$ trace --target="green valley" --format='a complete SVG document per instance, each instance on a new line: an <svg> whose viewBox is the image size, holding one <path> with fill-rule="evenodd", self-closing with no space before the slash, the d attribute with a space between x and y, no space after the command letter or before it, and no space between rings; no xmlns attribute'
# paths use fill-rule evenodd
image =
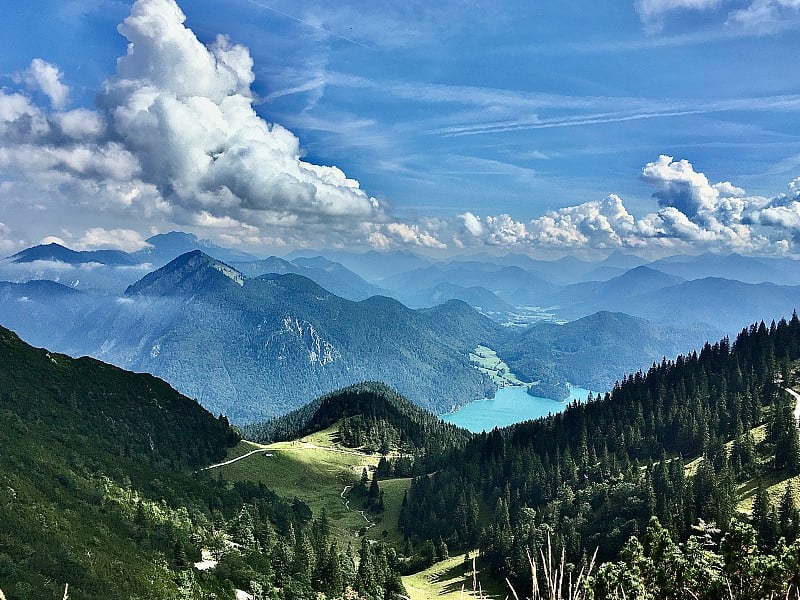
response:
<svg viewBox="0 0 800 600"><path fill-rule="evenodd" d="M379 382L365 382L337 390L287 415L238 431L151 376L131 374L90 359L75 359L28 347L6 329L2 333L2 483L8 494L1 505L4 541L0 543L0 587L10 600L57 595L69 584L70 597L93 599L112 581L118 597L196 598L269 597L297 599L322 591L336 598L353 590L368 599L454 597L504 597L507 581L526 595L532 573L527 553L554 552L534 568L542 586L552 586L554 573L577 575L596 548L598 562L591 578L580 584L601 598L619 598L634 585L656 585L653 578L675 576L683 564L697 561L696 545L705 538L707 571L716 587L734 583L729 570L770 562L773 575L757 584L741 573L735 583L764 593L797 591L793 565L800 565L800 435L794 415L798 401L782 389L796 381L800 357L800 319L767 327L762 324L744 331L733 343L727 340L627 377L604 397L570 405L564 413L479 435L448 425ZM669 547L676 562L641 571ZM463 553L480 550L474 582L471 569ZM754 544L749 553L728 555L731 544ZM697 590L697 575L681 575L684 589ZM485 348L482 358L497 367L497 358Z"/></svg>
<svg viewBox="0 0 800 600"><path fill-rule="evenodd" d="M800 0L627 0L623 2L425 0L6 0L0 13L0 426L0 600L800 600L800 79Z"/></svg>

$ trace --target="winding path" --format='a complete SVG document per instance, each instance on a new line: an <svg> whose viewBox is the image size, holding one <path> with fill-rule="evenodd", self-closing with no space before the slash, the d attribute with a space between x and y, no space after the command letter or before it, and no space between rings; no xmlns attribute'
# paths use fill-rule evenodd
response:
<svg viewBox="0 0 800 600"><path fill-rule="evenodd" d="M347 492L354 486L350 485L346 485L340 495L346 509L354 512L358 512L367 523L365 530L368 530L377 524L373 522L365 515L365 510L357 510L350 508L350 500L346 498Z"/></svg>
<svg viewBox="0 0 800 600"><path fill-rule="evenodd" d="M199 471L202 471L224 466L228 465L248 457L255 454L262 453L268 456L273 456L268 450L263 448L258 449L254 450L235 458L219 463L215 464L199 469Z"/></svg>
<svg viewBox="0 0 800 600"><path fill-rule="evenodd" d="M248 452L235 458L199 469L197 472L203 471L228 465L244 459L256 454L262 453L266 456L272 456L273 451L304 449L313 449L334 452L351 455L364 456L363 452L344 450L339 448L319 446L308 442L304 442L300 445L286 448L259 448ZM357 512L365 520L366 524L365 530L368 530L376 525L366 515L364 510L358 510L350 508L350 501L347 497L347 493L352 489L353 485L346 485L340 494L340 497L346 509L353 512Z"/></svg>

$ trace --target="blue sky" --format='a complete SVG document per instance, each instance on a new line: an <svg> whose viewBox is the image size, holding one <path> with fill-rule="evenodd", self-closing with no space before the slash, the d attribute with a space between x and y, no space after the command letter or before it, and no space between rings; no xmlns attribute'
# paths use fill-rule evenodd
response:
<svg viewBox="0 0 800 600"><path fill-rule="evenodd" d="M7 251L51 236L74 247L139 246L150 232L181 228L226 243L267 251L319 245L385 248L404 247L443 252L490 248L538 253L633 251L648 255L711 250L765 253L800 252L800 86L796 61L800 48L800 3L796 0L639 0L635 2L350 2L213 0L141 0L137 5L142 17L121 36L116 27L131 13L132 2L112 0L16 2L0 16L1 55L0 140L0 247ZM217 110L233 97L245 101L236 110L221 109L224 134L180 128L212 117L195 99L208 98ZM248 56L209 52L214 68L191 40L213 47L219 33ZM241 122L259 128L251 116L283 127L242 144ZM175 44L163 43L152 23L170 22ZM151 117L164 98L184 108ZM116 65L132 38L134 48L125 72ZM176 83L182 72L194 72L203 85ZM160 100L143 107L143 89L153 89ZM43 120L40 130L23 132L25 119ZM336 173L305 168L307 164L336 166ZM79 132L65 132L65 113ZM226 80L229 65L237 73L235 81ZM225 158L195 166L211 155ZM154 63L162 80L152 83Z"/></svg>

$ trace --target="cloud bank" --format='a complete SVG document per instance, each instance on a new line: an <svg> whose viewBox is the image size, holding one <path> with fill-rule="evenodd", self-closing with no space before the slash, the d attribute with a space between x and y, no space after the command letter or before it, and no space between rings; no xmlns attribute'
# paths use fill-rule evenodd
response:
<svg viewBox="0 0 800 600"><path fill-rule="evenodd" d="M555 210L525 222L507 214L480 215L472 211L450 218L401 219L336 166L318 165L306 160L298 138L279 124L267 122L255 112L254 65L248 49L221 35L206 46L185 24L185 16L174 0L137 0L118 30L128 41L127 51L100 90L94 108L69 108L70 91L58 67L37 58L15 79L21 90L0 90L0 197L5 211L72 216L87 229L70 237L73 247L139 249L146 244L138 230L149 230L154 224L189 229L222 242L249 246L413 248L432 251L493 246L556 250L631 248L684 250L711 249L756 252L795 251L800 243L800 179L794 181L786 193L771 199L752 195L728 180L713 184L689 162L663 155L643 167L640 178L653 188L655 210L637 218L617 195ZM650 16L677 8L696 9L717 5L712 0L643 0L636 6ZM15 227L5 216L0 227L0 250L15 247ZM48 100L45 108L34 99L38 93ZM770 0L790 5L795 0Z"/></svg>
<svg viewBox="0 0 800 600"><path fill-rule="evenodd" d="M67 103L69 94L69 87L62 82L63 74L57 67L48 63L41 59L35 58L31 63L28 69L14 78L25 83L29 89L41 91L49 100L53 108L60 109Z"/></svg>
<svg viewBox="0 0 800 600"><path fill-rule="evenodd" d="M305 162L298 138L278 124L268 123L256 114L251 86L254 81L253 62L247 49L222 36L206 47L185 24L185 16L173 0L138 0L118 30L129 41L126 55L118 59L116 73L105 82L97 97L97 110L45 111L24 94L0 92L0 167L11 182L37 188L43 198L59 196L64 204L96 203L95 209L116 214L133 214L142 219L159 219L182 226L215 230L221 236L251 244L368 243L373 234L406 243L432 245L430 235L416 226L392 222L379 202L336 167ZM58 68L37 58L19 81L46 94L54 109L62 109L69 95Z"/></svg>
<svg viewBox="0 0 800 600"><path fill-rule="evenodd" d="M458 236L459 242L469 244L526 246L551 249L597 248L601 249L624 248L636 249L652 246L679 251L707 249L748 253L767 252L784 252L794 247L789 239L800 239L800 179L790 184L788 193L770 199L759 196L748 196L745 190L728 182L711 184L705 174L696 171L690 162L664 155L642 168L641 179L655 187L654 197L660 209L638 219L630 213L619 196L612 194L604 199L551 211L526 223L513 220L509 215L479 217L469 211L460 216L461 226Z"/></svg>

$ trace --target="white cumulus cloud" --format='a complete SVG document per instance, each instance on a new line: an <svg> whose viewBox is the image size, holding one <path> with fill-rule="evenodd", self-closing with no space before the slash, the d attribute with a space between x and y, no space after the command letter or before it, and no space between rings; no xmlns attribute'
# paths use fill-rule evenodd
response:
<svg viewBox="0 0 800 600"><path fill-rule="evenodd" d="M443 249L447 247L444 243L438 240L435 235L426 230L422 230L418 224L409 224L398 222L392 222L385 225L384 229L386 233L385 238L389 239L393 238L399 240L404 244L436 249ZM378 242L378 248L383 243L383 238L375 237Z"/></svg>
<svg viewBox="0 0 800 600"><path fill-rule="evenodd" d="M57 109L61 108L67 103L70 91L68 86L62 82L63 74L57 67L39 58L32 60L27 70L17 76L31 89L39 90L47 96L52 106Z"/></svg>
<svg viewBox="0 0 800 600"><path fill-rule="evenodd" d="M665 17L670 13L682 11L700 11L719 10L726 26L737 28L740 32L771 33L790 27L800 11L800 0L751 0L747 2L732 2L728 0L634 0L634 6L645 28L655 32L663 27Z"/></svg>
<svg viewBox="0 0 800 600"><path fill-rule="evenodd" d="M133 230L121 228L109 229L98 227L87 230L82 237L75 242L72 247L79 250L91 250L101 248L113 248L129 252L140 250L151 246L145 241L141 234Z"/></svg>
<svg viewBox="0 0 800 600"><path fill-rule="evenodd" d="M635 6L642 18L648 18L668 12L680 10L703 10L716 7L721 4L722 0L635 0Z"/></svg>
<svg viewBox="0 0 800 600"><path fill-rule="evenodd" d="M642 171L642 179L658 188L654 195L662 209L655 217L660 223L661 230L665 235L697 241L702 240L721 243L735 249L746 251L756 249L765 244L763 237L755 235L749 223L769 203L768 199L757 196L748 197L743 189L726 182L711 185L705 173L696 171L688 160L674 160L671 156L662 155L655 161L647 164Z"/></svg>
<svg viewBox="0 0 800 600"><path fill-rule="evenodd" d="M255 112L253 61L248 50L221 35L206 46L185 24L185 16L174 0L137 0L118 31L129 41L126 54L118 59L116 72L105 82L97 97L97 109L61 110L70 94L57 67L37 58L17 80L48 95L53 109L48 112L23 92L0 92L0 174L6 181L6 192L16 192L20 205L32 198L63 211L74 207L89 214L92 209L111 215L212 231L217 238L244 240L249 244L381 244L383 239L369 235L382 230L390 243L435 247L442 242L416 224L395 223L382 206L339 168L307 162L298 138L281 125L265 121Z"/></svg>
<svg viewBox="0 0 800 600"><path fill-rule="evenodd" d="M227 218L260 228L319 228L321 234L330 223L358 220L383 220L379 205L337 167L315 165L303 160L299 139L281 125L268 123L255 113L250 85L254 82L253 62L247 49L221 36L207 47L184 25L185 17L173 0L139 0L118 30L129 40L127 55L119 59L116 75L107 81L97 103L108 114L112 130L141 161L143 178L155 185L176 211L189 215L204 215L218 219Z"/></svg>
<svg viewBox="0 0 800 600"><path fill-rule="evenodd" d="M612 194L603 199L566 207L548 212L527 222L517 221L507 214L480 217L470 213L461 214L453 225L455 239L466 245L502 245L561 250L627 248L658 248L681 251L715 250L745 252L788 252L793 247L787 238L800 229L800 181L796 180L789 185L790 193L770 199L758 196L748 196L746 190L729 182L711 184L705 174L696 170L690 162L663 155L642 169L641 178L656 188L657 209L638 218L629 211L620 197Z"/></svg>
<svg viewBox="0 0 800 600"><path fill-rule="evenodd" d="M57 67L37 58L17 79L21 90L0 90L0 197L8 214L58 215L60 221L53 229L90 230L70 241L80 248L116 247L135 251L146 243L136 229L184 227L225 243L252 246L412 247L424 250L488 246L559 249L608 248L728 249L746 252L795 250L800 240L800 177L790 184L789 193L772 198L753 196L730 181L713 182L689 162L663 155L643 167L640 177L654 188L654 208L645 215L633 215L617 194L554 210L526 221L508 214L480 215L470 210L449 218L400 219L339 168L305 161L300 140L284 126L266 121L255 111L254 65L248 49L221 35L206 45L185 25L186 18L174 0L137 0L118 31L128 40L127 50L98 94L95 108L66 109L70 91ZM717 0L639 0L636 5L643 19L655 19L674 10L699 10L717 7ZM793 11L800 0L754 0L751 4ZM3 220L18 234L24 223L3 215ZM8 245L9 233L0 228L0 248ZM37 105L38 92L49 97L49 107Z"/></svg>
<svg viewBox="0 0 800 600"><path fill-rule="evenodd" d="M14 249L16 246L15 242L11 239L11 230L8 226L1 222L0 223L0 250L4 255Z"/></svg>
<svg viewBox="0 0 800 600"><path fill-rule="evenodd" d="M468 233L475 237L480 236L483 232L483 226L479 217L470 212L467 212L459 216L463 222L464 227Z"/></svg>
<svg viewBox="0 0 800 600"><path fill-rule="evenodd" d="M749 28L760 29L768 29L783 20L796 17L800 7L800 0L753 0L750 4L743 8L733 11L728 18L728 23L736 23Z"/></svg>

